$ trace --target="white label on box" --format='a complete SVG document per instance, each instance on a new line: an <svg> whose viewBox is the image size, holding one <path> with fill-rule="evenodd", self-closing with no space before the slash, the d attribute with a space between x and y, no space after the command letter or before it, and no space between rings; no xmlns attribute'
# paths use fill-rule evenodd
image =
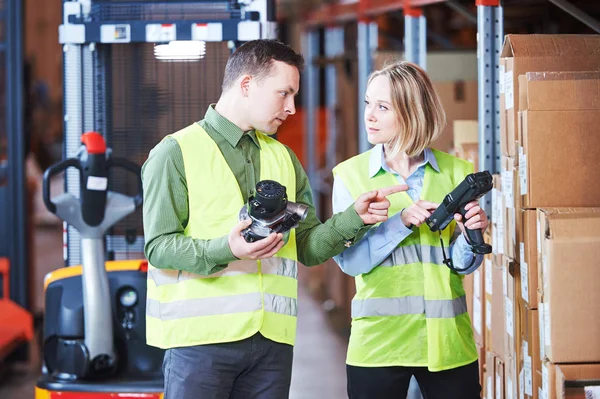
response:
<svg viewBox="0 0 600 399"><path fill-rule="evenodd" d="M544 306L544 333L545 345L550 347L552 342L551 337L551 325L549 303L545 303Z"/></svg>
<svg viewBox="0 0 600 399"><path fill-rule="evenodd" d="M522 146L519 146L519 175L520 195L525 195L528 193L527 180L527 157L524 153L524 150Z"/></svg>
<svg viewBox="0 0 600 399"><path fill-rule="evenodd" d="M521 290L522 298L527 302L529 302L529 298L528 277L528 265L526 262L522 261L520 265L521 279ZM522 251L523 247L521 247Z"/></svg>
<svg viewBox="0 0 600 399"><path fill-rule="evenodd" d="M500 65L499 68L499 93L501 94L505 92L505 67L504 65Z"/></svg>
<svg viewBox="0 0 600 399"><path fill-rule="evenodd" d="M473 274L473 293L474 297L481 298L481 280L480 269L477 269Z"/></svg>
<svg viewBox="0 0 600 399"><path fill-rule="evenodd" d="M487 329L491 330L492 328L492 305L490 301L486 300L486 325Z"/></svg>
<svg viewBox="0 0 600 399"><path fill-rule="evenodd" d="M89 176L87 180L86 188L89 190L100 191L106 191L107 189L107 181L108 181L106 177L93 176Z"/></svg>
<svg viewBox="0 0 600 399"><path fill-rule="evenodd" d="M507 392L506 399L514 399L513 385L512 380L511 378L507 378Z"/></svg>
<svg viewBox="0 0 600 399"><path fill-rule="evenodd" d="M521 370L520 374L519 375L519 397L520 399L524 399L525 398L524 387L524 370Z"/></svg>
<svg viewBox="0 0 600 399"><path fill-rule="evenodd" d="M497 239L498 245L497 243L498 249L498 253L500 254L504 254L504 226L503 217L500 217L498 222L497 225L497 229L496 229L498 233Z"/></svg>
<svg viewBox="0 0 600 399"><path fill-rule="evenodd" d="M540 344L540 359L544 361L545 355L545 332L543 327L544 325L544 307L543 303L540 303L538 307L539 324Z"/></svg>
<svg viewBox="0 0 600 399"><path fill-rule="evenodd" d="M496 373L495 390L495 399L504 399L502 393L502 381L499 375L497 374Z"/></svg>
<svg viewBox="0 0 600 399"><path fill-rule="evenodd" d="M533 396L533 392L532 369L532 360L531 356L525 356L524 359L524 389L525 393L529 396Z"/></svg>
<svg viewBox="0 0 600 399"><path fill-rule="evenodd" d="M543 292L546 293L548 292L548 280L549 276L548 263L545 253L542 257L542 276Z"/></svg>
<svg viewBox="0 0 600 399"><path fill-rule="evenodd" d="M546 397L546 399L549 392L549 376L548 369L545 363L542 366L542 389L544 392L544 397Z"/></svg>
<svg viewBox="0 0 600 399"><path fill-rule="evenodd" d="M509 71L505 73L505 106L506 110L512 109L514 106L514 96L513 79L513 75L512 71Z"/></svg>
<svg viewBox="0 0 600 399"><path fill-rule="evenodd" d="M513 174L513 170L502 170L501 174L502 184L502 189L506 203L506 207L510 209L514 207L514 195Z"/></svg>
<svg viewBox="0 0 600 399"><path fill-rule="evenodd" d="M584 387L586 398L588 398L595 399L600 398L600 386L595 385L597 386L588 386Z"/></svg>
<svg viewBox="0 0 600 399"><path fill-rule="evenodd" d="M478 297L474 297L473 300L473 322L475 330L479 335L483 335L482 332L482 313L481 315L482 308L481 301Z"/></svg>
<svg viewBox="0 0 600 399"><path fill-rule="evenodd" d="M493 394L493 387L492 389L493 383L492 376L488 376L487 379L487 395L486 399L491 399L494 397Z"/></svg>
<svg viewBox="0 0 600 399"><path fill-rule="evenodd" d="M492 211L493 215L493 221L495 224L502 223L502 219L503 199L504 196L502 192L501 192L496 189L494 189L495 195L493 198L493 207Z"/></svg>
<svg viewBox="0 0 600 399"><path fill-rule="evenodd" d="M516 213L514 207L511 207L511 209L509 209L509 218L510 216L512 222L511 225L512 229L511 230L512 245L515 249L517 244L516 241Z"/></svg>
<svg viewBox="0 0 600 399"><path fill-rule="evenodd" d="M537 246L537 250L538 256L538 258L540 253L541 255L542 244L541 246L542 238L541 224L539 220L540 219L536 219Z"/></svg>
<svg viewBox="0 0 600 399"><path fill-rule="evenodd" d="M493 268L491 260L486 258L485 261L485 288L486 294L492 295L493 286L492 277Z"/></svg>
<svg viewBox="0 0 600 399"><path fill-rule="evenodd" d="M538 398L541 399L548 399L548 397L546 393L542 388L538 388Z"/></svg>
<svg viewBox="0 0 600 399"><path fill-rule="evenodd" d="M513 303L511 299L507 297L505 297L505 302L506 312L505 310L506 318L506 330L510 337L514 337L514 330L513 309Z"/></svg>
<svg viewBox="0 0 600 399"><path fill-rule="evenodd" d="M502 266L502 271L503 289L503 294L506 296L508 296L508 279L507 275L508 271L505 265Z"/></svg>

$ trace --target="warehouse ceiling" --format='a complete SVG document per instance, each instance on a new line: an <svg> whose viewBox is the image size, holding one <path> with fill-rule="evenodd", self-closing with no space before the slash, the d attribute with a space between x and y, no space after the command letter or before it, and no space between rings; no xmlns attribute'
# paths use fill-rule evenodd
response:
<svg viewBox="0 0 600 399"><path fill-rule="evenodd" d="M451 0L428 5L422 8L427 19L428 39L428 49L435 50L470 49L476 47L476 11L475 0ZM592 34L596 32L577 19L561 9L548 0L504 0L504 29L505 33L529 34L533 33L544 34ZM278 0L278 17L280 21L295 22L302 22L314 11L332 2L324 0ZM382 38L389 42L388 47L397 47L401 45L404 34L404 17L401 9L376 16ZM596 20L600 22L600 0L569 0L568 2Z"/></svg>

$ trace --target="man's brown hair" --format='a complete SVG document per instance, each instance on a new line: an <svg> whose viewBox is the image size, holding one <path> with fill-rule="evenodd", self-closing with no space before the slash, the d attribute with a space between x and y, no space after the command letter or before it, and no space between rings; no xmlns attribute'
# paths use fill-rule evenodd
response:
<svg viewBox="0 0 600 399"><path fill-rule="evenodd" d="M260 81L269 75L273 61L279 61L295 67L302 73L304 66L304 59L302 55L294 51L291 47L276 40L265 39L261 39L247 42L234 51L230 57L226 65L222 89L224 91L231 87L237 78L245 74L249 75Z"/></svg>

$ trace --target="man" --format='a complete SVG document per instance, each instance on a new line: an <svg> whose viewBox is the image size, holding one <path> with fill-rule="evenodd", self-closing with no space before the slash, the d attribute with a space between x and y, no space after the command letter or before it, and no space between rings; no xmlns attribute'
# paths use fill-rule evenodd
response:
<svg viewBox="0 0 600 399"><path fill-rule="evenodd" d="M209 398L288 398L296 324L297 275L296 260L308 266L320 264L361 238L371 224L387 220L388 200L384 197L407 188L400 185L364 194L351 206L322 225L316 217L309 182L297 158L291 150L270 137L287 118L295 113L294 98L299 89L299 75L304 63L303 58L286 45L270 40L259 40L245 43L232 54L226 66L221 96L216 105L209 107L203 120L165 138L153 149L143 167L145 251L149 264L147 315L147 344L167 349L163 365L166 399ZM288 200L309 206L307 219L285 237L276 233L255 243L247 243L240 233L250 225L249 221L238 222L238 214L260 180L274 180L287 187Z"/></svg>

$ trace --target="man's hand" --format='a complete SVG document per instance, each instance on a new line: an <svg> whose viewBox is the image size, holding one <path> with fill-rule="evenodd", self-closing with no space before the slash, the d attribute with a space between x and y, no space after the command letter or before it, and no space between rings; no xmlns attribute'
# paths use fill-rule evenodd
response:
<svg viewBox="0 0 600 399"><path fill-rule="evenodd" d="M402 221L406 227L418 227L425 222L426 219L431 216L431 211L435 210L440 204L423 200L420 200L415 203L409 207L403 210L401 216Z"/></svg>
<svg viewBox="0 0 600 399"><path fill-rule="evenodd" d="M388 220L388 210L390 206L390 202L386 197L392 194L408 190L408 185L396 185L368 192L358 197L354 204L355 209L365 225L369 225Z"/></svg>
<svg viewBox="0 0 600 399"><path fill-rule="evenodd" d="M246 219L241 221L233 228L229 234L228 239L229 246L233 255L239 259L243 259L254 260L270 258L284 246L283 235L280 233L276 234L272 233L267 237L261 240L251 243L246 242L240 232L251 225L251 219Z"/></svg>
<svg viewBox="0 0 600 399"><path fill-rule="evenodd" d="M465 206L465 210L467 210L466 217L467 221L463 224L462 216L458 213L455 214L454 217L462 232L466 235L465 227L471 230L479 229L486 230L489 224L487 216L484 210L480 208L480 207L477 201L472 201Z"/></svg>

